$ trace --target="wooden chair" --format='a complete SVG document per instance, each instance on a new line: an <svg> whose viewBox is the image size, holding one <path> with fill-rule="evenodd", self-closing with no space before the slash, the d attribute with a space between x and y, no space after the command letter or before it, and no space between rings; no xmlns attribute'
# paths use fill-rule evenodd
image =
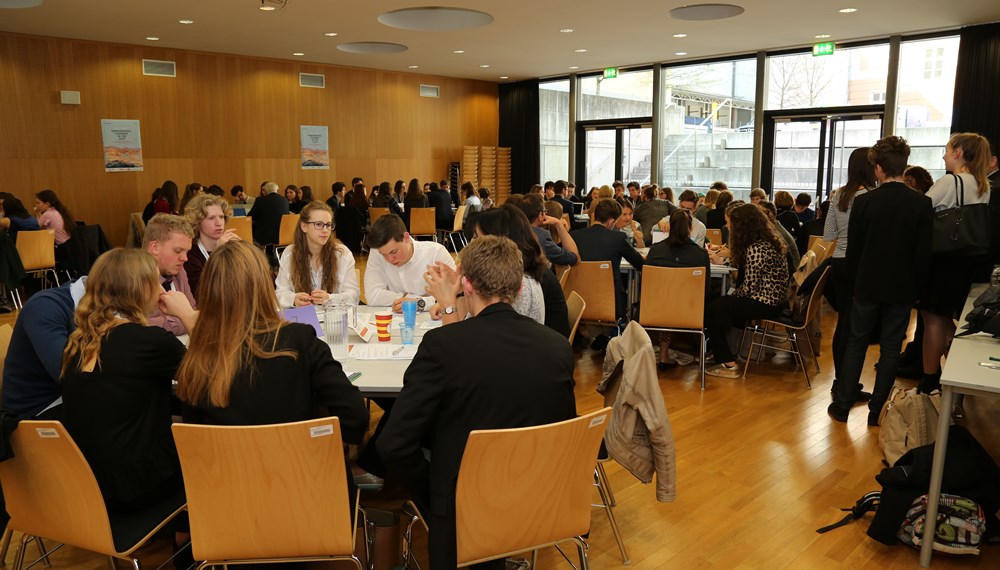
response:
<svg viewBox="0 0 1000 570"><path fill-rule="evenodd" d="M457 252L460 250L456 247L455 234L459 234L459 243L462 243L463 247L467 245L464 230L464 219L467 206L463 205L456 210L454 217L453 228L450 232L446 230L436 230L440 236L440 240L443 244L445 236L449 239L452 246L452 251Z"/></svg>
<svg viewBox="0 0 1000 570"><path fill-rule="evenodd" d="M720 229L706 229L706 237L711 245L721 246L723 242L722 241L722 233Z"/></svg>
<svg viewBox="0 0 1000 570"><path fill-rule="evenodd" d="M608 261L596 261L594 262L581 262L574 266L571 270L563 291L576 292L585 300L585 307L581 321L616 326L617 322L615 307L615 289L612 263Z"/></svg>
<svg viewBox="0 0 1000 570"><path fill-rule="evenodd" d="M815 350L808 335L805 331L818 316L823 297L823 291L830 274L830 268L826 267L809 296L804 313L800 318L780 318L776 320L763 319L747 326L744 332L749 332L751 343L742 376L745 378L755 347L759 347L758 361L766 348L794 354L797 364L801 366L807 382L807 387L811 387L811 381L802 350L800 334L804 336L810 353L816 354ZM788 342L790 350L781 345L767 344L766 339L771 339ZM778 326L784 328L784 334L778 334L771 329ZM814 355L814 362L818 373L820 369L818 360ZM756 341L759 333L761 341Z"/></svg>
<svg viewBox="0 0 1000 570"><path fill-rule="evenodd" d="M300 214L283 214L279 228L279 242L275 248L275 253L279 256L286 247L294 242L295 231L300 221Z"/></svg>
<svg viewBox="0 0 1000 570"><path fill-rule="evenodd" d="M437 231L436 226L436 208L410 208L410 234L412 238L429 237L436 240Z"/></svg>
<svg viewBox="0 0 1000 570"><path fill-rule="evenodd" d="M26 274L40 279L42 289L51 285L49 278L50 273L56 286L61 285L56 271L54 230L48 229L43 230L19 231L16 243L16 248ZM13 292L15 306L19 309L24 307L19 293L16 288Z"/></svg>
<svg viewBox="0 0 1000 570"><path fill-rule="evenodd" d="M129 235L126 247L137 248L141 248L144 234L145 232L145 222L143 221L141 212L134 212L129 214Z"/></svg>
<svg viewBox="0 0 1000 570"><path fill-rule="evenodd" d="M586 303L582 297L574 291L566 297L566 301L568 313L568 317L570 328L570 334L568 338L570 344L572 345L580 322L583 314L586 308Z"/></svg>
<svg viewBox="0 0 1000 570"><path fill-rule="evenodd" d="M172 428L183 473L188 502L193 558L206 561L205 566L275 562L284 560L307 561L351 560L361 570L362 564L355 554L355 527L350 507L339 418L329 417L299 422L259 426L217 426L174 424Z"/></svg>
<svg viewBox="0 0 1000 570"><path fill-rule="evenodd" d="M369 210L370 219L370 223L373 224L382 216L390 214L390 208L384 208L370 207Z"/></svg>
<svg viewBox="0 0 1000 570"><path fill-rule="evenodd" d="M705 281L708 277L704 267L672 268L645 265L643 269L639 320L639 324L645 329L669 332L681 332L700 334L700 363L701 389L705 390L705 365L706 337L704 327L705 297Z"/></svg>
<svg viewBox="0 0 1000 570"><path fill-rule="evenodd" d="M469 434L458 476L456 490L456 529L458 566L463 567L557 544L569 540L576 542L583 569L588 569L587 546L581 536L590 530L591 488L599 448L611 414L611 408L604 408L577 418L553 424L518 429L476 430Z"/></svg>
<svg viewBox="0 0 1000 570"><path fill-rule="evenodd" d="M568 291L566 290L566 286L572 266L564 265L555 265L554 268L560 285L563 290L564 296L568 295Z"/></svg>
<svg viewBox="0 0 1000 570"><path fill-rule="evenodd" d="M230 217L226 224L226 229L233 229L238 236L244 241L254 244L252 230L252 218L248 216L243 216L241 217Z"/></svg>
<svg viewBox="0 0 1000 570"><path fill-rule="evenodd" d="M137 570L140 566L134 553L184 508L184 496L181 492L139 513L131 513L127 516L111 514L107 511L100 489L88 463L62 424L57 421L22 421L9 438L16 454L14 458L0 463L0 474L11 519L8 528L23 533L15 559L13 570L21 570L24 564L25 546L33 537L43 537L115 558L126 560Z"/></svg>

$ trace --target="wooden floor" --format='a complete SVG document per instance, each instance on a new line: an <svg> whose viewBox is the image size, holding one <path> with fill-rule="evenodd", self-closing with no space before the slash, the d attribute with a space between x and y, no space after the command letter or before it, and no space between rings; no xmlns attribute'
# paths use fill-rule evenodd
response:
<svg viewBox="0 0 1000 570"><path fill-rule="evenodd" d="M844 514L838 509L850 506L865 493L879 488L873 477L882 469L877 429L866 426L867 408L856 407L847 424L833 422L826 414L832 377L829 343L836 316L827 306L823 318L822 369L810 390L790 361L753 364L745 380L709 378L706 391L699 390L696 365L660 372L660 382L675 438L677 455L677 501L657 504L653 485L643 485L612 461L607 467L618 505L614 510L631 556L631 569L682 568L917 568L918 552L901 544L887 548L864 535L871 517L820 536L814 530L839 520ZM603 354L589 350L577 350L576 393L580 413L599 408L603 401L594 389L599 381ZM589 542L592 569L622 568L623 564L604 512L594 508ZM985 547L980 557L934 556L934 568L1000 568L1000 547ZM53 568L105 568L101 557L66 546L53 556ZM169 555L169 542L159 541L142 554L143 566L153 569ZM553 548L540 553L539 568L569 568ZM863 380L871 387L877 348L872 347ZM421 550L422 568L428 568L425 552ZM7 560L13 560L13 546Z"/></svg>

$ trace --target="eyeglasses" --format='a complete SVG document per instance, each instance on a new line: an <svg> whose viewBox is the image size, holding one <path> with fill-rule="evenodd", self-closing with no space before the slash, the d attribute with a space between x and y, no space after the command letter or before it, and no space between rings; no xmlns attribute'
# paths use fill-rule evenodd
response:
<svg viewBox="0 0 1000 570"><path fill-rule="evenodd" d="M335 224L331 222L332 223L326 223L316 221L318 222L303 222L310 225L311 225L318 230L332 230L335 228Z"/></svg>

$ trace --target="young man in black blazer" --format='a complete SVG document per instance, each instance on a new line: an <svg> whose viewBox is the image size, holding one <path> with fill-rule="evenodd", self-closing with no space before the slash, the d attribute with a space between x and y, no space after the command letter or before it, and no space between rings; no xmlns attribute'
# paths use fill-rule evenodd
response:
<svg viewBox="0 0 1000 570"><path fill-rule="evenodd" d="M376 447L392 473L399 474L429 523L430 564L434 570L457 567L455 491L458 473L468 435L472 430L526 427L572 419L576 413L572 383L574 360L571 348L562 335L524 316L518 315L509 304L521 287L523 265L517 246L506 237L484 236L472 241L463 251L461 274L436 265L428 271L446 279L453 298L461 290L473 317L426 333L404 377L404 385ZM491 350L455 350L471 340L489 346ZM504 559L475 567L504 569ZM421 448L430 448L429 460Z"/></svg>
<svg viewBox="0 0 1000 570"><path fill-rule="evenodd" d="M571 233L579 251L581 261L609 261L612 265L616 294L616 317L623 318L627 310L626 293L620 271L620 262L624 257L635 269L642 269L643 258L634 247L629 244L625 233L614 229L615 223L622 212L621 206L614 200L606 199L600 201L594 208L594 224L587 228L575 231Z"/></svg>
<svg viewBox="0 0 1000 570"><path fill-rule="evenodd" d="M839 378L828 413L835 421L845 422L856 395L870 337L880 327L880 354L872 397L869 403L868 425L877 426L880 412L894 383L901 348L913 305L920 299L927 277L931 252L932 208L930 199L906 186L902 180L910 150L904 138L891 136L879 140L868 153L880 185L874 190L857 197L854 201L848 227L848 248L846 254L849 278L854 284L854 299L850 315L850 334L843 359L843 378Z"/></svg>

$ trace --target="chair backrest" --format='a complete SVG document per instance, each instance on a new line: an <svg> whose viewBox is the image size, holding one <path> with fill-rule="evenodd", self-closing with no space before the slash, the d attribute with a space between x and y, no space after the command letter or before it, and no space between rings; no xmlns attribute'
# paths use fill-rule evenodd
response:
<svg viewBox="0 0 1000 570"><path fill-rule="evenodd" d="M55 267L55 243L54 230L48 229L43 230L21 231L17 233L16 248L24 267L25 271L35 271Z"/></svg>
<svg viewBox="0 0 1000 570"><path fill-rule="evenodd" d="M568 295L566 288L570 272L573 267L566 265L556 265L555 269L560 285L564 292L564 296Z"/></svg>
<svg viewBox="0 0 1000 570"><path fill-rule="evenodd" d="M453 232L458 232L463 231L464 222L465 214L467 208L466 204L458 207L455 213L453 227Z"/></svg>
<svg viewBox="0 0 1000 570"><path fill-rule="evenodd" d="M215 426L174 424L172 428L183 473L188 504L193 555L196 560L234 560L349 555L354 552L354 539L339 418L330 417L300 422L260 426Z"/></svg>
<svg viewBox="0 0 1000 570"><path fill-rule="evenodd" d="M436 208L410 208L410 232L411 236L417 236L436 235L436 227L435 222Z"/></svg>
<svg viewBox="0 0 1000 570"><path fill-rule="evenodd" d="M282 217L279 229L279 246L286 246L293 243L295 230L298 225L300 218L300 214L284 214Z"/></svg>
<svg viewBox="0 0 1000 570"><path fill-rule="evenodd" d="M706 229L706 237L712 245L722 245L722 234L721 229Z"/></svg>
<svg viewBox="0 0 1000 570"><path fill-rule="evenodd" d="M456 486L456 529L458 566L463 566L500 557L584 534L589 531L593 479L599 447L611 415L609 407L576 418L558 423L526 428L472 431L466 444Z"/></svg>
<svg viewBox="0 0 1000 570"><path fill-rule="evenodd" d="M13 328L10 324L5 324L0 327L0 387L2 387L3 370L6 357L11 339Z"/></svg>
<svg viewBox="0 0 1000 570"><path fill-rule="evenodd" d="M369 210L370 218L370 222L373 224L382 216L390 214L390 208L386 208L370 207Z"/></svg>
<svg viewBox="0 0 1000 570"><path fill-rule="evenodd" d="M142 246L142 241L145 231L145 222L143 221L141 212L134 212L129 214L129 235L127 247L131 247L138 248Z"/></svg>
<svg viewBox="0 0 1000 570"><path fill-rule="evenodd" d="M88 463L60 421L22 421L9 438L15 454L14 458L0 463L0 476L6 500L6 507L11 516L10 528L28 535L39 536L102 554L114 556L115 550L106 508L99 486Z"/></svg>
<svg viewBox="0 0 1000 570"><path fill-rule="evenodd" d="M642 273L639 324L645 327L679 328L701 330L704 326L705 288L706 272L704 267L687 267L679 268L644 265Z"/></svg>
<svg viewBox="0 0 1000 570"><path fill-rule="evenodd" d="M226 229L233 229L235 232L242 240L252 244L253 243L252 224L252 218L248 216L244 216L240 217L230 217L226 224Z"/></svg>
<svg viewBox="0 0 1000 570"><path fill-rule="evenodd" d="M564 290L578 293L584 300L586 304L582 319L586 321L594 321L612 323L616 322L615 301L615 291L613 271L613 267L610 261L594 261L592 262L580 262L572 268Z"/></svg>
<svg viewBox="0 0 1000 570"><path fill-rule="evenodd" d="M824 270L818 281L810 294L806 310L804 321L805 325L811 323L817 316L822 303L822 297L825 286L830 273L830 268L828 265Z"/></svg>
<svg viewBox="0 0 1000 570"><path fill-rule="evenodd" d="M568 338L571 346L575 338L575 335L586 307L586 303L582 297L573 290L566 298L569 326L570 324L570 334Z"/></svg>

